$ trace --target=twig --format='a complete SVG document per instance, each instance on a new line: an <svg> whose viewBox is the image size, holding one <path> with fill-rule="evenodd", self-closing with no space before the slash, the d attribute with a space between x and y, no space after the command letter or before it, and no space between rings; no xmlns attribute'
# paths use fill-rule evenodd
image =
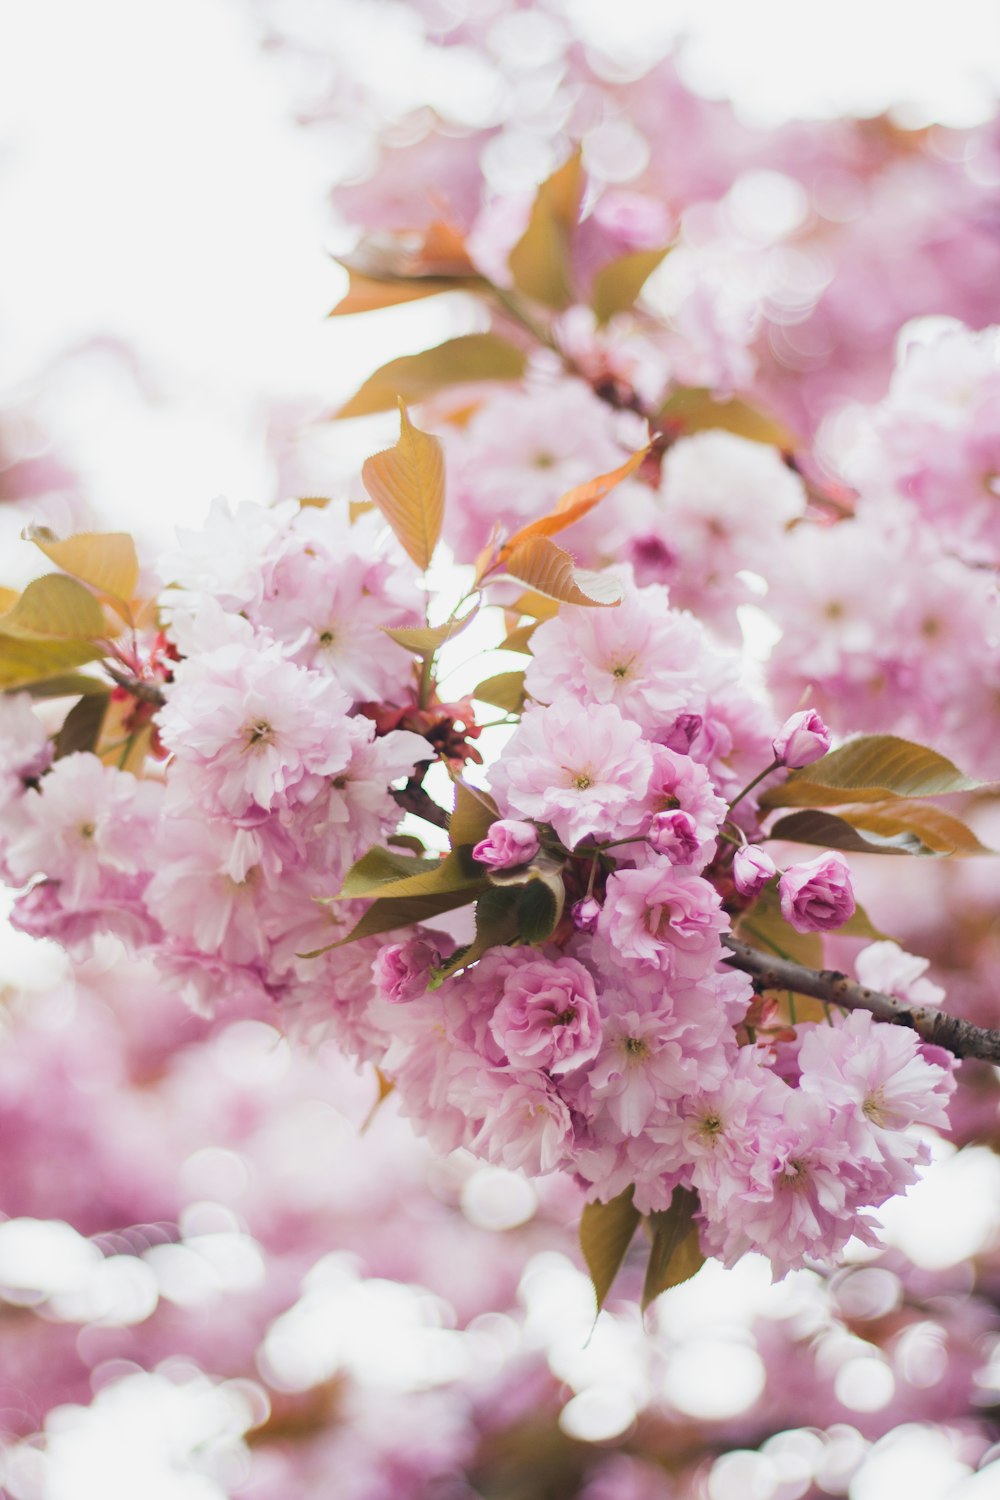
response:
<svg viewBox="0 0 1000 1500"><path fill-rule="evenodd" d="M160 707L165 706L166 698L160 687L155 684L122 672L105 661L104 670L118 686L140 701Z"/></svg>
<svg viewBox="0 0 1000 1500"><path fill-rule="evenodd" d="M410 778L405 787L391 790L391 795L399 807L444 830L448 830L450 818L448 812L437 804L430 796L417 778Z"/></svg>
<svg viewBox="0 0 1000 1500"><path fill-rule="evenodd" d="M879 1020L905 1026L916 1031L924 1041L943 1048L960 1058L969 1057L1000 1063L1000 1031L979 1027L968 1021L928 1006L912 1006L897 998L868 988L834 970L814 970L793 961L760 951L731 936L723 936L722 943L730 951L724 962L750 975L756 991L790 990L848 1010L867 1010Z"/></svg>

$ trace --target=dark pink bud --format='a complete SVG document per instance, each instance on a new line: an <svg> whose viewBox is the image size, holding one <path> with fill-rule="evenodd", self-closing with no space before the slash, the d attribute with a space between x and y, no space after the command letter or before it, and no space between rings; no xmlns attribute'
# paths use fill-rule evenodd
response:
<svg viewBox="0 0 1000 1500"><path fill-rule="evenodd" d="M587 934L595 932L601 911L601 905L592 897L587 897L574 904L571 910L571 917L574 927L579 931Z"/></svg>
<svg viewBox="0 0 1000 1500"><path fill-rule="evenodd" d="M534 825L522 821L504 819L493 823L486 838L473 847L473 859L494 869L508 869L529 863L539 851L539 842Z"/></svg>
<svg viewBox="0 0 1000 1500"><path fill-rule="evenodd" d="M695 821L690 814L681 810L673 810L655 814L650 823L647 833L648 842L654 850L670 859L674 865L691 865L697 854L701 843Z"/></svg>
<svg viewBox="0 0 1000 1500"><path fill-rule="evenodd" d="M829 851L808 862L789 867L781 877L779 884L780 904L783 917L798 932L827 931L840 927L855 913L856 905L849 866L841 854Z"/></svg>

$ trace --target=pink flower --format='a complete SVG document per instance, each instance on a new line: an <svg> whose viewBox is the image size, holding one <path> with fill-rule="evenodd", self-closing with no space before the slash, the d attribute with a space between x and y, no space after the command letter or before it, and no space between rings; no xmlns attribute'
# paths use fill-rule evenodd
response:
<svg viewBox="0 0 1000 1500"><path fill-rule="evenodd" d="M751 898L756 897L777 872L774 862L766 851L756 845L747 845L737 850L733 860L733 880L737 890L743 895Z"/></svg>
<svg viewBox="0 0 1000 1500"><path fill-rule="evenodd" d="M830 732L818 714L811 709L792 714L785 722L773 742L775 758L791 769L801 768L820 759L828 752L831 742Z"/></svg>
<svg viewBox="0 0 1000 1500"><path fill-rule="evenodd" d="M693 979L699 977L713 966L720 953L719 934L729 926L714 886L688 869L655 865L641 869L617 871L608 878L606 899L599 923L599 932L620 957L656 968L662 972Z"/></svg>
<svg viewBox="0 0 1000 1500"><path fill-rule="evenodd" d="M512 819L502 819L493 823L486 838L475 845L472 852L475 860L495 869L506 869L528 864L539 851L539 842L536 830L532 824Z"/></svg>
<svg viewBox="0 0 1000 1500"><path fill-rule="evenodd" d="M571 849L586 836L611 839L635 832L642 821L642 805L652 770L651 751L637 724L624 719L618 709L609 704L587 707L571 700L527 711L498 762L491 769L490 784L502 807L536 821L550 823L563 843Z"/></svg>
<svg viewBox="0 0 1000 1500"><path fill-rule="evenodd" d="M595 1057L601 1042L601 1018L592 977L581 964L570 958L549 959L538 957L523 963L508 976L489 1028L512 1064L559 1074L577 1067Z"/></svg>
<svg viewBox="0 0 1000 1500"><path fill-rule="evenodd" d="M181 663L159 722L163 743L192 774L184 791L196 795L206 810L241 815L254 805L269 810L289 800L307 800L320 789L320 778L342 772L352 756L347 717L351 704L337 680L294 666L276 648L231 644Z"/></svg>
<svg viewBox="0 0 1000 1500"><path fill-rule="evenodd" d="M380 948L372 964L373 979L379 996L393 1003L404 1003L426 993L431 968L440 962L440 954L432 944L422 938L414 938L402 943L386 944Z"/></svg>
<svg viewBox="0 0 1000 1500"><path fill-rule="evenodd" d="M882 941L871 944L855 956L855 972L860 982L868 987L917 1005L939 1006L946 992L938 985L924 976L930 960L907 953L894 941Z"/></svg>
<svg viewBox="0 0 1000 1500"><path fill-rule="evenodd" d="M533 1175L544 1174L569 1165L573 1140L572 1122L568 1108L542 1074L529 1075L523 1080L514 1080L507 1070L493 1069L483 1072L476 1078L476 1092L480 1105L480 1130L471 1143L472 1149L480 1151L489 1159L512 1170L522 1170Z"/></svg>
<svg viewBox="0 0 1000 1500"><path fill-rule="evenodd" d="M697 827L691 815L681 810L655 813L647 831L648 842L655 852L665 856L678 865L691 865L698 854L700 843Z"/></svg>
<svg viewBox="0 0 1000 1500"><path fill-rule="evenodd" d="M802 1072L800 1088L818 1093L832 1106L846 1105L873 1130L900 1132L915 1124L947 1128L947 1102L955 1087L953 1060L939 1049L934 1049L935 1057L947 1058L947 1067L926 1058L918 1034L903 1027L877 1022L869 1012L855 1011L835 1026L819 1025L806 1029L798 1057Z"/></svg>
<svg viewBox="0 0 1000 1500"><path fill-rule="evenodd" d="M801 932L830 931L840 927L855 913L856 905L849 866L841 854L829 851L805 863L790 866L781 877L779 884L780 904L783 917L795 930Z"/></svg>

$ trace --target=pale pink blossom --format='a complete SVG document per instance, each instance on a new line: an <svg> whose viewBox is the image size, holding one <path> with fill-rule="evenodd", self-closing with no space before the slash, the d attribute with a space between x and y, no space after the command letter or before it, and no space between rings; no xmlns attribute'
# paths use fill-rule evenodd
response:
<svg viewBox="0 0 1000 1500"><path fill-rule="evenodd" d="M490 786L504 811L538 822L549 822L566 847L572 849L586 836L610 839L637 831L652 768L651 751L638 726L609 704L589 708L568 700L548 707L530 708L490 773Z"/></svg>
<svg viewBox="0 0 1000 1500"><path fill-rule="evenodd" d="M742 894L750 898L756 897L776 874L777 869L770 855L761 847L754 845L745 845L737 850L733 859L733 880L737 890Z"/></svg>
<svg viewBox="0 0 1000 1500"><path fill-rule="evenodd" d="M709 970L721 954L719 936L729 925L714 887L688 868L656 864L642 869L616 871L609 878L598 930L611 947L625 959L655 968L664 973L693 980Z"/></svg>

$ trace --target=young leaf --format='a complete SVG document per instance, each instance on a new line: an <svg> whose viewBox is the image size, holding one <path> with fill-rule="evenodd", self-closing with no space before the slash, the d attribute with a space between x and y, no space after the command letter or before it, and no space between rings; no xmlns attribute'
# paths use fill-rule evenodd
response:
<svg viewBox="0 0 1000 1500"><path fill-rule="evenodd" d="M31 697L39 699L91 695L106 697L108 692L108 683L97 678L80 673L63 673L63 674L27 685L25 689ZM0 643L0 658L2 658L2 643ZM0 677L2 677L2 662L0 662ZM0 691L8 690L0 686Z"/></svg>
<svg viewBox="0 0 1000 1500"><path fill-rule="evenodd" d="M329 316L340 316L373 310L439 294L451 290L484 287L485 283L470 259L460 234L446 223L434 222L423 233L375 234L362 241L354 252L336 258L349 274L349 290Z"/></svg>
<svg viewBox="0 0 1000 1500"><path fill-rule="evenodd" d="M530 640L538 626L539 621L533 621L511 631L501 643L498 649L530 655L531 651Z"/></svg>
<svg viewBox="0 0 1000 1500"><path fill-rule="evenodd" d="M813 968L822 968L822 943L817 933L799 933L787 923L781 913L776 882L771 882L760 894L757 899L734 923L735 934L759 949Z"/></svg>
<svg viewBox="0 0 1000 1500"><path fill-rule="evenodd" d="M491 887L483 892L476 903L475 918L475 937L471 945L456 952L441 968L442 979L468 967L492 948L514 942L519 936L518 910L522 892L519 888Z"/></svg>
<svg viewBox="0 0 1000 1500"><path fill-rule="evenodd" d="M54 640L87 641L106 637L110 631L99 602L92 592L74 579L60 574L50 574L29 583L11 610L0 618L0 634L27 640Z"/></svg>
<svg viewBox="0 0 1000 1500"><path fill-rule="evenodd" d="M88 642L71 640L21 639L0 634L0 689L31 688L49 679L58 679L63 686L68 671L103 656L102 649Z"/></svg>
<svg viewBox="0 0 1000 1500"><path fill-rule="evenodd" d="M443 862L436 858L415 858L409 855L396 854L387 849L375 847L355 862L347 872L337 899L362 898L377 894L382 887L409 879L413 876L437 871Z"/></svg>
<svg viewBox="0 0 1000 1500"><path fill-rule="evenodd" d="M415 428L410 421L404 405L400 402L401 436L395 446L366 460L362 469L363 482L409 556L422 571L428 567L440 535L444 506L444 463L442 446L438 439Z"/></svg>
<svg viewBox="0 0 1000 1500"><path fill-rule="evenodd" d="M138 583L139 566L134 541L130 535L123 533L80 533L60 540L46 527L29 527L24 538L35 543L56 566L118 604L126 606L133 597Z"/></svg>
<svg viewBox="0 0 1000 1500"><path fill-rule="evenodd" d="M400 399L408 403L421 401L445 387L482 381L508 381L520 379L524 372L527 356L511 343L494 333L474 333L459 336L418 354L394 359L376 371L336 413L337 420L366 415L392 409Z"/></svg>
<svg viewBox="0 0 1000 1500"><path fill-rule="evenodd" d="M605 323L618 313L630 310L634 305L646 281L662 262L671 247L667 246L659 249L634 251L618 257L601 268L594 279L590 300L599 323Z"/></svg>
<svg viewBox="0 0 1000 1500"><path fill-rule="evenodd" d="M858 737L799 772L793 772L784 784L768 789L761 798L761 805L767 807L836 805L842 802L884 802L896 797L912 798L941 795L975 789L982 784L961 772L950 760L927 747L892 735L868 735Z"/></svg>
<svg viewBox="0 0 1000 1500"><path fill-rule="evenodd" d="M571 555L544 536L535 536L520 544L506 561L506 573L537 592L562 603L606 607L620 604L622 596L621 586L611 574L578 570Z"/></svg>
<svg viewBox="0 0 1000 1500"><path fill-rule="evenodd" d="M469 847L457 845L445 859L419 859L378 848L371 850L351 867L335 900L364 898L373 895L395 899L447 893L485 888L486 882L484 871L473 859Z"/></svg>
<svg viewBox="0 0 1000 1500"><path fill-rule="evenodd" d="M509 713L519 713L523 707L525 699L524 671L499 673L485 680L473 689L472 697L499 708Z"/></svg>
<svg viewBox="0 0 1000 1500"><path fill-rule="evenodd" d="M639 450L616 469L572 489L563 495L551 513L525 526L512 535L500 550L497 559L498 563L504 563L520 545L532 537L553 535L565 529L587 514L613 489L637 469L649 451L648 447Z"/></svg>
<svg viewBox="0 0 1000 1500"><path fill-rule="evenodd" d="M676 389L659 410L658 419L661 425L685 435L709 429L721 429L755 442L774 446L788 452L799 446L797 438L783 424L739 398L721 400L708 389L691 387Z"/></svg>
<svg viewBox="0 0 1000 1500"><path fill-rule="evenodd" d="M456 638L472 621L478 613L477 606L460 620L450 620L438 626L432 627L382 627L384 633L397 643L414 654L423 657L431 655L450 640Z"/></svg>
<svg viewBox="0 0 1000 1500"><path fill-rule="evenodd" d="M475 898L475 890L470 887L462 890L375 900L344 937L321 948L297 956L304 958L317 957L333 948L343 946L365 937L432 920L435 916L471 903Z"/></svg>
<svg viewBox="0 0 1000 1500"><path fill-rule="evenodd" d="M960 819L934 806L901 800L841 805L835 814L821 809L802 810L782 817L770 830L768 837L856 852L932 856L989 854L996 852L983 845L969 827Z"/></svg>
<svg viewBox="0 0 1000 1500"><path fill-rule="evenodd" d="M456 779L455 786L455 805L449 820L449 835L455 847L476 845L486 837L490 827L500 815L493 799L485 792Z"/></svg>
<svg viewBox="0 0 1000 1500"><path fill-rule="evenodd" d="M533 205L526 230L511 252L508 263L516 288L530 298L557 311L565 309L573 300L570 260L572 234L578 219L583 188L581 154L578 150L540 186Z"/></svg>
<svg viewBox="0 0 1000 1500"><path fill-rule="evenodd" d="M55 758L59 759L79 751L94 751L99 743L109 701L110 694L106 691L103 696L90 695L84 696L71 708L55 738Z"/></svg>
<svg viewBox="0 0 1000 1500"><path fill-rule="evenodd" d="M608 1203L595 1202L585 1205L580 1221L579 1234L581 1249L594 1289L598 1313L602 1308L630 1245L641 1217L633 1202L633 1190L631 1186Z"/></svg>
<svg viewBox="0 0 1000 1500"><path fill-rule="evenodd" d="M643 1290L641 1306L644 1312L657 1296L693 1276L706 1261L701 1250L694 1215L699 1205L697 1192L677 1186L673 1192L670 1207L665 1211L653 1213L649 1218L652 1242Z"/></svg>

